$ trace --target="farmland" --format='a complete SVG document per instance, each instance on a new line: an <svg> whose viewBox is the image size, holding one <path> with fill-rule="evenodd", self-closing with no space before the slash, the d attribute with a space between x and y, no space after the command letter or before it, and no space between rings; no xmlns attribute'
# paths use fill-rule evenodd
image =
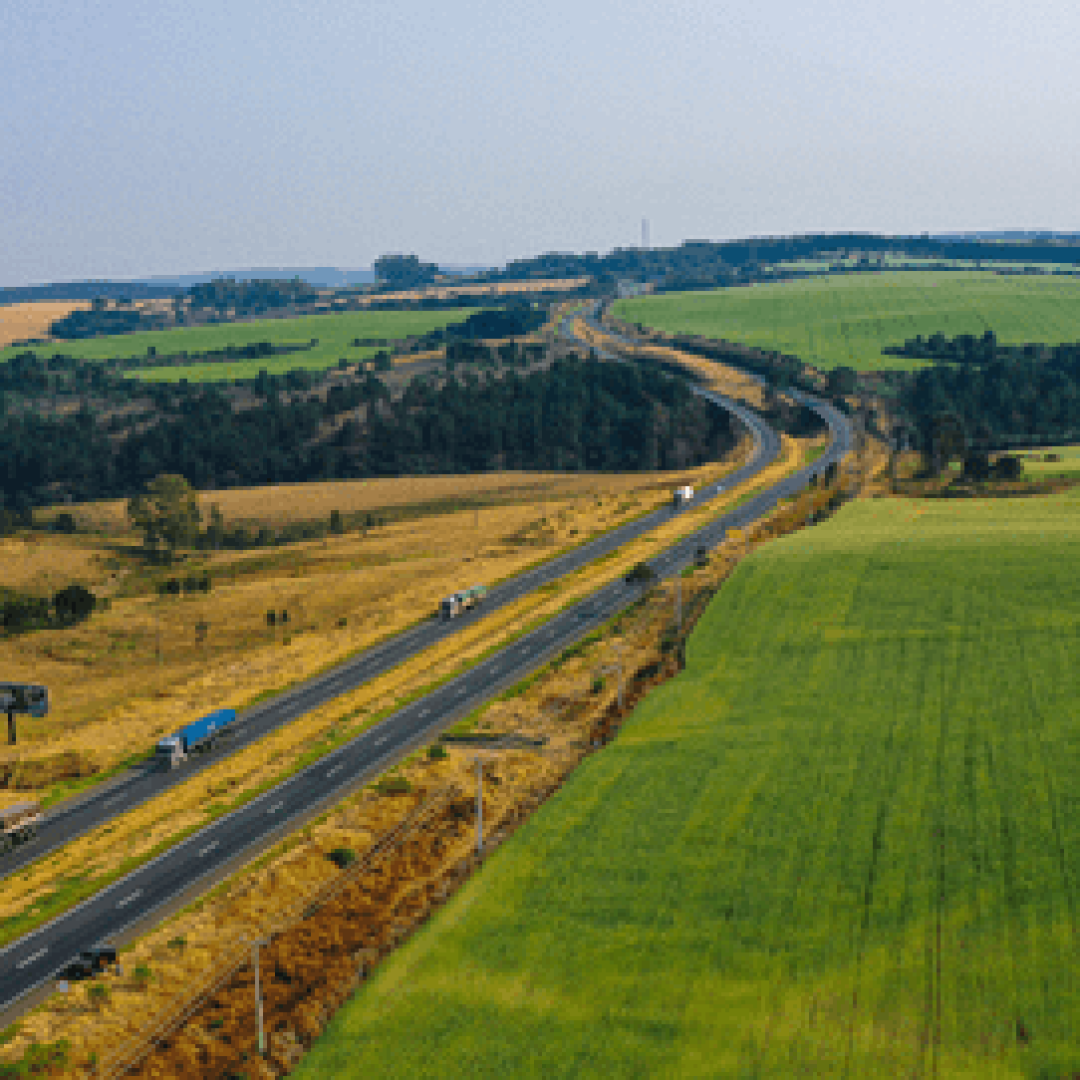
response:
<svg viewBox="0 0 1080 1080"><path fill-rule="evenodd" d="M1080 792L1080 676L1073 661L1080 619L1080 498L945 502L890 499L850 503L835 520L770 543L742 563L694 632L684 673L649 696L605 753L587 759L560 792L340 1012L295 1075L305 1078L393 1073L400 1075L822 1076L1065 1077L1080 1069L1080 990L1074 963L1080 828L1075 812Z"/></svg>
<svg viewBox="0 0 1080 1080"><path fill-rule="evenodd" d="M682 293L619 301L613 310L618 318L670 332L688 332L793 354L822 369L844 365L860 370L903 369L921 366L921 361L882 354L882 346L899 345L918 334L979 335L991 328L1003 344L1070 342L1080 340L1080 282L1063 278L1000 276L986 272L891 272L811 279L744 288Z"/></svg>
<svg viewBox="0 0 1080 1080"><path fill-rule="evenodd" d="M51 323L64 317L73 310L81 310L90 306L86 302L58 301L43 301L6 305L0 305L0 351L15 341L30 338L38 338L46 334Z"/></svg>
<svg viewBox="0 0 1080 1080"><path fill-rule="evenodd" d="M342 357L353 362L371 356L372 348L352 345L355 339L397 339L422 334L465 319L478 308L452 308L428 311L358 311L321 314L289 319L269 319L167 330L140 332L74 341L59 341L35 348L40 355L63 354L89 360L145 358L152 347L160 357L187 353L193 362L210 351L268 341L277 346L298 345L304 351L242 362L205 365L215 369L233 367L244 370L231 378L255 377L260 369L327 368L335 365ZM144 378L179 378L180 367L145 367L137 373ZM0 363L23 350L21 346L0 350ZM196 378L203 373L200 369L187 377Z"/></svg>

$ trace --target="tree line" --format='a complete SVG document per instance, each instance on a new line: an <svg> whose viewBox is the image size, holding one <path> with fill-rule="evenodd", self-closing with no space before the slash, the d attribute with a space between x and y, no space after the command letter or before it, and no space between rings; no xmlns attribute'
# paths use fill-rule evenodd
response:
<svg viewBox="0 0 1080 1080"><path fill-rule="evenodd" d="M904 374L893 382L899 387L894 407L901 421L896 436L905 437L926 454L932 451L944 417L951 417L967 446L985 449L1074 440L1080 432L1080 344L1001 346L989 332L976 339L966 334L950 340L939 334L923 340L927 353L932 347L935 359L951 360Z"/></svg>
<svg viewBox="0 0 1080 1080"><path fill-rule="evenodd" d="M202 489L399 474L470 472L496 468L630 470L680 468L716 458L736 442L726 413L700 403L682 382L660 372L567 357L536 371L499 367L497 350L490 368L416 377L397 396L372 372L287 398L279 391L289 380L268 376L251 384L257 395L240 402L216 384L175 385L157 384L135 387L151 407L131 413L129 405L107 419L90 407L46 415L30 409L8 410L0 427L0 484L9 525L25 520L33 505L131 495L160 473L180 474ZM33 370L45 378L75 377L72 371L35 360Z"/></svg>

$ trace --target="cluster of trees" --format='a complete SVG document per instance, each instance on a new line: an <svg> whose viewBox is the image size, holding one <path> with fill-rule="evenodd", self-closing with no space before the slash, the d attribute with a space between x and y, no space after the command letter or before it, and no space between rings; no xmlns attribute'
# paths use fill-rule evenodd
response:
<svg viewBox="0 0 1080 1080"><path fill-rule="evenodd" d="M237 281L231 277L217 279L191 287L185 295L174 298L174 306L178 300L194 311L212 311L223 314L233 309L238 316L249 317L273 310L312 303L320 297L319 291L298 277L291 279L257 279Z"/></svg>
<svg viewBox="0 0 1080 1080"><path fill-rule="evenodd" d="M980 336L961 334L951 339L939 332L928 336L920 335L907 339L901 346L884 346L881 351L886 354L915 358L964 363L987 363L1003 355L1023 355L1023 348L1035 350L1037 346L1023 346L1020 351L1003 349L998 343L993 330L987 330Z"/></svg>
<svg viewBox="0 0 1080 1080"><path fill-rule="evenodd" d="M397 290L413 289L434 283L441 276L437 264L421 262L415 254L387 254L376 259L373 267L378 283L387 288Z"/></svg>
<svg viewBox="0 0 1080 1080"><path fill-rule="evenodd" d="M1027 345L1016 348L995 346L991 358L960 364L941 364L904 375L894 407L902 420L901 438L905 435L923 452L930 453L942 428L942 417L952 418L966 446L985 450L1031 443L1050 443L1072 439L1080 429L1080 344ZM984 335L973 348L947 341L947 349L959 356L987 355L988 339Z"/></svg>
<svg viewBox="0 0 1080 1080"><path fill-rule="evenodd" d="M381 403L371 411L365 426L347 420L338 433L332 447L364 475L472 472L494 469L627 470L680 468L715 459L735 445L735 435L727 413L709 406L691 394L685 383L656 370L570 358L556 360L549 369L522 375L513 370L483 378L469 371L459 379L449 375L439 387L425 380L414 380L399 401Z"/></svg>
<svg viewBox="0 0 1080 1080"><path fill-rule="evenodd" d="M499 467L626 470L682 467L717 457L735 442L725 414L694 399L684 384L662 372L567 358L536 370L499 366L536 360L529 347L507 343L486 352L491 367L412 380L396 399L389 386L372 373L302 392L314 379L307 371L257 380L249 385L257 396L240 402L230 390L214 384L137 384L117 378L116 394L138 393L149 407L133 412L130 405L107 420L96 407L46 414L29 409L8 410L0 427L0 485L11 522L26 521L32 505L130 495L161 474L183 476L200 489L396 474L475 471ZM249 546L253 537L219 530L211 542L219 546ZM155 533L151 547L165 549L172 541L167 533ZM181 543L194 543L199 529L192 518ZM53 377L49 362L35 361L32 370ZM293 384L299 392L285 401L279 390Z"/></svg>
<svg viewBox="0 0 1080 1080"><path fill-rule="evenodd" d="M98 603L96 596L82 585L72 584L58 591L52 597L10 593L0 599L0 632L7 636L26 632L31 630L72 626L88 618L94 611Z"/></svg>
<svg viewBox="0 0 1080 1080"><path fill-rule="evenodd" d="M111 301L103 297L95 297L89 310L72 310L67 316L52 323L48 331L53 337L71 340L83 339L103 335L128 333L136 331L162 329L169 323L165 313L135 307L130 299L123 298Z"/></svg>

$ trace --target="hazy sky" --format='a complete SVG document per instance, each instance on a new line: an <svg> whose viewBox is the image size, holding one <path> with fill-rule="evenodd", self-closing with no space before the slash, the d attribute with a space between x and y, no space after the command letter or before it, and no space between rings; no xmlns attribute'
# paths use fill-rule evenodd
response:
<svg viewBox="0 0 1080 1080"><path fill-rule="evenodd" d="M599 250L639 243L643 216L658 247L688 239L848 230L910 232L992 228L1080 229L1080 63L1080 5L1064 0L833 0L659 0L456 0L143 0L0 0L0 286L89 277L123 277L247 266L366 266L385 251L409 251L441 263L494 263L551 250Z"/></svg>

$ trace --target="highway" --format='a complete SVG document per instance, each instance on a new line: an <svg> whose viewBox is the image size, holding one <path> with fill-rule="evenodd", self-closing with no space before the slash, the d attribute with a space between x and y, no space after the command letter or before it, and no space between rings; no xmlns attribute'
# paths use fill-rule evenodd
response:
<svg viewBox="0 0 1080 1080"><path fill-rule="evenodd" d="M420 699L410 703L374 727L231 814L224 816L96 895L0 951L0 1012L8 1012L55 976L82 948L114 938L135 923L142 924L182 892L190 893L290 830L296 823L331 805L414 749L426 744L455 720L531 673L642 595L649 585L628 585L621 578L571 606L545 624ZM456 629L454 624L427 623L247 714L239 744L251 741L260 722L263 733L368 678ZM834 441L820 459L713 521L649 561L658 577L667 577L690 565L699 546L715 548L728 529L747 525L768 512L777 500L802 489L810 478L847 454L853 436L845 418L828 404L800 395L803 401L824 416ZM672 510L663 510L500 586L487 610L503 605L671 518ZM740 416L754 432L757 446L753 461L702 494L708 497L750 479L779 453L779 437L750 410L711 391L695 388L697 393ZM123 783L72 813L78 816L114 798L110 815L126 809ZM162 786L188 778L190 771L158 776Z"/></svg>

